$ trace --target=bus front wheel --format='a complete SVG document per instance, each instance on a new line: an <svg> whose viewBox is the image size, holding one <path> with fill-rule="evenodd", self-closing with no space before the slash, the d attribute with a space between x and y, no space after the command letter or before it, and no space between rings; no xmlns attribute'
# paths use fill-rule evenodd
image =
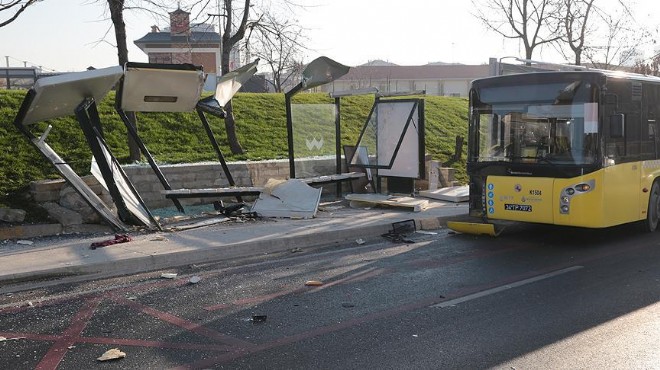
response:
<svg viewBox="0 0 660 370"><path fill-rule="evenodd" d="M660 183L657 181L655 181L652 186L649 198L649 201L647 213L647 218L645 224L645 231L652 232L657 230L660 217Z"/></svg>

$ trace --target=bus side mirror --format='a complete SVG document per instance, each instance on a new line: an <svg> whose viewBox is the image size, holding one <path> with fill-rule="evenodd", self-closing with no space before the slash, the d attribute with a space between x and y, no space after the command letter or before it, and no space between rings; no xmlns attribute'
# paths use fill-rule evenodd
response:
<svg viewBox="0 0 660 370"><path fill-rule="evenodd" d="M625 131L625 119L624 114L615 114L610 116L610 137L615 138L623 138Z"/></svg>

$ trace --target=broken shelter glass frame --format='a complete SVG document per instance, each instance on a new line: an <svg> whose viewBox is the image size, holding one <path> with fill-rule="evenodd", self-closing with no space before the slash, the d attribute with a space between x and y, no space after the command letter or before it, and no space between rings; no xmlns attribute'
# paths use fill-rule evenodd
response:
<svg viewBox="0 0 660 370"><path fill-rule="evenodd" d="M215 95L200 100L204 82L204 74L201 67L187 64L180 65L164 64L127 63L116 104L116 108L129 132L136 142L163 186L166 198L170 198L181 213L185 211L178 198L237 196L241 202L240 195L257 195L261 190L253 187L231 188L188 189L173 189L156 163L145 144L129 120L126 112L185 112L196 111L203 125L210 142L214 149L230 186L235 186L233 178L207 119L205 113L224 119L224 106L240 88L256 71L258 60L218 78Z"/></svg>
<svg viewBox="0 0 660 370"><path fill-rule="evenodd" d="M358 154L363 147L369 154L368 163L364 163L364 158L354 154L348 161L349 165L359 167L378 169L378 177L390 177L423 178L424 172L425 137L424 132L424 99L382 99L378 96L361 131L360 136L356 145Z"/></svg>
<svg viewBox="0 0 660 370"><path fill-rule="evenodd" d="M111 162L116 161L109 152L106 156L98 149L101 138L100 120L96 106L96 101L102 100L122 76L122 68L118 66L106 68L66 74L39 79L28 92L15 119L14 124L43 155L53 164L55 168L64 178L99 215L115 229L124 231L129 229L125 223L142 224L150 228L161 228L148 211L132 185L118 187L116 183L131 184L121 168L115 171L106 171L112 166ZM53 126L49 124L41 133L37 133L40 122L71 115L75 115L85 135L95 160L99 164L111 196L117 208L118 218L68 164L45 141ZM128 197L135 200L144 208L127 207L125 201Z"/></svg>

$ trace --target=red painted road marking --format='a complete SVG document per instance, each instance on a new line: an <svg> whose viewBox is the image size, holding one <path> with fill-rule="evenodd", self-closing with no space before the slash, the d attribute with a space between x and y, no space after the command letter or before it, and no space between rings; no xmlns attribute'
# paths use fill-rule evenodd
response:
<svg viewBox="0 0 660 370"><path fill-rule="evenodd" d="M235 338L221 333L198 324L179 317L130 300L122 297L112 296L111 299L116 302L152 316L158 319L180 327L192 332L220 342L235 346L240 350L242 347L249 348L254 346L252 343Z"/></svg>
<svg viewBox="0 0 660 370"><path fill-rule="evenodd" d="M80 335L85 328L99 304L101 300L101 297L94 297L84 302L83 305L76 315L72 318L70 326L65 330L61 336L51 347L36 367L37 370L56 369L59 364L67 352L69 347L75 343L75 339L80 336Z"/></svg>

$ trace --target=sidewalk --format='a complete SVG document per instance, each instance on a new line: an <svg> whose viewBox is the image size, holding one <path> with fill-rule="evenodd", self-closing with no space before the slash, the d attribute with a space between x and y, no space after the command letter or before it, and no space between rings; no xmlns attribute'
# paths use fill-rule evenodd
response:
<svg viewBox="0 0 660 370"><path fill-rule="evenodd" d="M114 234L71 235L31 239L33 245L21 245L12 240L0 244L0 293L7 284L62 278L81 280L124 275L180 266L281 252L297 248L307 248L373 239L391 230L393 222L415 219L418 230L431 230L441 228L447 219L468 215L467 203L452 203L429 199L429 206L421 212L413 212L388 208L357 209L346 207L329 207L324 211L319 211L314 219L265 219L241 223L227 220L214 225L180 231L151 233L139 232L131 234L132 241L108 246L91 250L91 243L112 239Z"/></svg>

